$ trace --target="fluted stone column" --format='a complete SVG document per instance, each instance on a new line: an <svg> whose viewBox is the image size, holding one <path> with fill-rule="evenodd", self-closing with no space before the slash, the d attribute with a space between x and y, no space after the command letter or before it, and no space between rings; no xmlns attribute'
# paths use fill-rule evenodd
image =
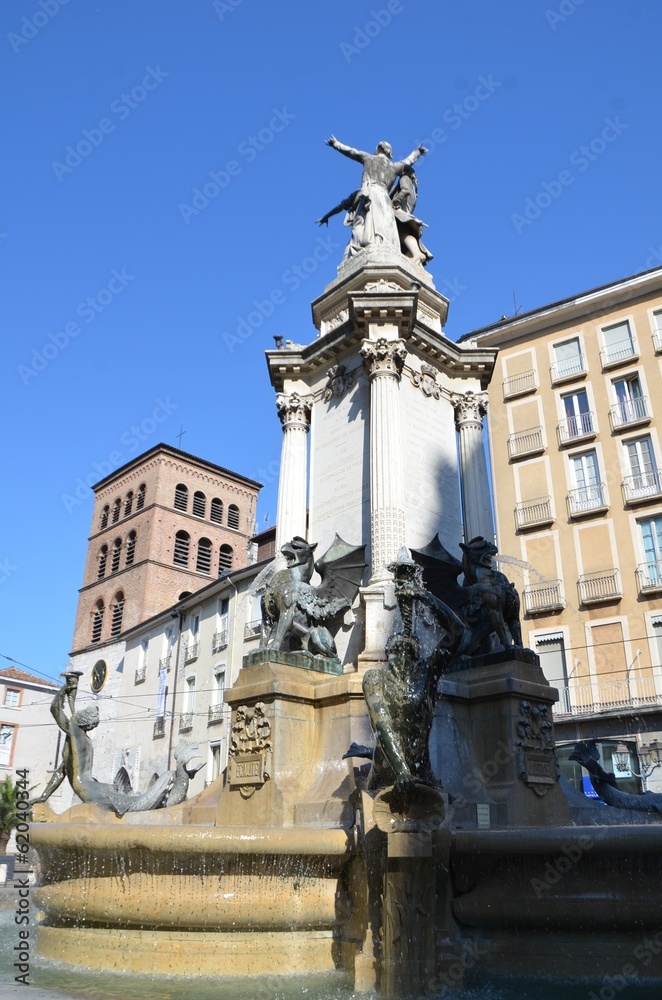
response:
<svg viewBox="0 0 662 1000"><path fill-rule="evenodd" d="M276 539L276 549L295 536L306 537L307 487L307 440L313 396L294 393L288 394L280 392L277 396L276 405L283 427L283 436L277 510Z"/></svg>
<svg viewBox="0 0 662 1000"><path fill-rule="evenodd" d="M482 536L492 542L495 530L491 504L489 479L482 432L483 428L482 420L486 412L487 404L487 394L468 391L463 394L456 394L452 396L459 441L459 461L464 531L465 540L468 541L477 536Z"/></svg>
<svg viewBox="0 0 662 1000"><path fill-rule="evenodd" d="M407 351L404 341L381 338L375 340L364 340L361 349L365 370L370 380L371 399L370 403L371 583L391 578L385 567L396 558L399 550L405 543L404 491L399 402L399 383Z"/></svg>

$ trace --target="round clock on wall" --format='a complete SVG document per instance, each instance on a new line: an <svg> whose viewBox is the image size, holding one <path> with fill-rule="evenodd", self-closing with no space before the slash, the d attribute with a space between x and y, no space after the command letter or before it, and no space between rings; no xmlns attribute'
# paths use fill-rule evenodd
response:
<svg viewBox="0 0 662 1000"><path fill-rule="evenodd" d="M91 687L94 692L97 693L103 688L107 677L107 665L104 660L97 661L92 669L91 676Z"/></svg>

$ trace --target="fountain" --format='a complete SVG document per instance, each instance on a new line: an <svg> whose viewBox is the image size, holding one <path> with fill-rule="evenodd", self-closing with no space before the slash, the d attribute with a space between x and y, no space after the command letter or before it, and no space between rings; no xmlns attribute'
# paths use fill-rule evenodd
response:
<svg viewBox="0 0 662 1000"><path fill-rule="evenodd" d="M430 254L420 243L412 165L424 149L394 163L387 143L370 155L330 139L329 145L363 164L363 186L343 202L353 234L337 277L312 306L319 337L307 346L282 342L266 355L283 427L277 558L264 586L262 640L225 696L233 713L228 772L191 800L168 800L176 775L164 780L163 793L137 811L94 782L83 723L76 723L70 678L58 697L68 737L67 774L84 802L58 817L37 806L31 836L43 870L36 900L45 913L37 941L40 955L92 969L222 977L343 973L355 991L409 997L459 990L472 973L624 980L662 975L662 946L658 946L662 832L654 812L592 804L559 778L551 710L558 694L546 681L535 654L522 647L517 593L493 566L494 544L481 424L495 353L451 344L441 333L449 305L424 269ZM310 482L306 440L312 427ZM457 485L456 428L462 495Z"/></svg>

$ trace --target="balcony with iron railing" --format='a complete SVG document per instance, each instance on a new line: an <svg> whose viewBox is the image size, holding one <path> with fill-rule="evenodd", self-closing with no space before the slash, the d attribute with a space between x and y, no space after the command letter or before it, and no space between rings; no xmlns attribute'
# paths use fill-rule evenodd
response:
<svg viewBox="0 0 662 1000"><path fill-rule="evenodd" d="M582 604L596 604L622 598L622 589L620 585L618 569L613 568L602 571L585 574L579 577L578 582L579 599Z"/></svg>
<svg viewBox="0 0 662 1000"><path fill-rule="evenodd" d="M654 678L650 676L642 676L601 681L582 685L575 685L559 688L559 701L553 708L553 715L558 716L582 716L600 714L621 713L626 709L662 705L662 694L657 690Z"/></svg>
<svg viewBox="0 0 662 1000"><path fill-rule="evenodd" d="M643 594L649 593L653 593L662 591L662 560L657 560L637 565L636 572L639 592Z"/></svg>
<svg viewBox="0 0 662 1000"><path fill-rule="evenodd" d="M600 483L571 490L567 496L567 500L569 516L575 518L593 515L609 509L606 500L606 492L604 484Z"/></svg>
<svg viewBox="0 0 662 1000"><path fill-rule="evenodd" d="M524 372L504 378L503 383L503 395L504 399L509 399L532 392L536 390L536 374L534 370Z"/></svg>
<svg viewBox="0 0 662 1000"><path fill-rule="evenodd" d="M628 363L638 358L639 354L637 345L633 336L629 338L604 348L600 352L601 364L603 370L611 369L627 362Z"/></svg>
<svg viewBox="0 0 662 1000"><path fill-rule="evenodd" d="M516 504L515 511L515 515L516 525L518 530L524 530L550 524L554 521L554 516L552 510L551 496L546 496L524 501Z"/></svg>
<svg viewBox="0 0 662 1000"><path fill-rule="evenodd" d="M192 711L187 713L183 713L180 715L179 726L179 732L183 732L192 729L193 723L193 715Z"/></svg>
<svg viewBox="0 0 662 1000"><path fill-rule="evenodd" d="M199 642L193 642L185 645L183 649L183 657L184 663L188 663L198 658L199 652Z"/></svg>
<svg viewBox="0 0 662 1000"><path fill-rule="evenodd" d="M623 481L622 485L625 503L631 505L642 503L662 498L662 472L658 469L651 470L627 477Z"/></svg>
<svg viewBox="0 0 662 1000"><path fill-rule="evenodd" d="M159 660L159 671L164 669L169 671L171 666L171 652L166 655Z"/></svg>
<svg viewBox="0 0 662 1000"><path fill-rule="evenodd" d="M262 623L261 619L255 619L245 624L244 631L244 639L251 639L261 636L261 629Z"/></svg>
<svg viewBox="0 0 662 1000"><path fill-rule="evenodd" d="M228 645L228 629L225 629L214 634L212 641L212 653L218 653Z"/></svg>
<svg viewBox="0 0 662 1000"><path fill-rule="evenodd" d="M579 354L572 358L562 360L553 362L550 368L550 373L552 385L556 385L567 382L583 378L587 375L588 369L583 355Z"/></svg>
<svg viewBox="0 0 662 1000"><path fill-rule="evenodd" d="M545 446L543 436L543 428L539 426L514 433L509 436L508 441L508 447L509 457L511 460L539 453L545 450Z"/></svg>
<svg viewBox="0 0 662 1000"><path fill-rule="evenodd" d="M218 704L210 705L208 711L208 724L213 724L223 722L225 706L222 702Z"/></svg>
<svg viewBox="0 0 662 1000"><path fill-rule="evenodd" d="M137 668L135 672L135 684L143 683L146 678L146 665L142 665Z"/></svg>
<svg viewBox="0 0 662 1000"><path fill-rule="evenodd" d="M560 580L554 581L542 581L525 587L523 591L524 606L527 614L535 614L550 611L560 610L566 605L563 599L562 584Z"/></svg>
<svg viewBox="0 0 662 1000"><path fill-rule="evenodd" d="M165 723L166 721L164 716L157 716L155 719L153 729L153 738L164 737L166 728Z"/></svg>
<svg viewBox="0 0 662 1000"><path fill-rule="evenodd" d="M594 416L592 412L587 412L568 417L558 423L557 429L559 444L561 446L572 443L573 444L577 442L595 437L597 432L595 427Z"/></svg>
<svg viewBox="0 0 662 1000"><path fill-rule="evenodd" d="M639 396L627 400L623 400L613 405L610 409L610 418L613 431L618 431L636 425L650 423L651 417L648 408L647 397L643 396Z"/></svg>

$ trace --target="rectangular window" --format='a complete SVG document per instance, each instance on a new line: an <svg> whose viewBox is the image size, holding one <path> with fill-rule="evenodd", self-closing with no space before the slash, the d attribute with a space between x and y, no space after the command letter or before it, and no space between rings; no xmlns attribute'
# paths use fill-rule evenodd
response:
<svg viewBox="0 0 662 1000"><path fill-rule="evenodd" d="M220 670L216 670L214 674L214 683L212 693L212 705L217 706L222 706L224 702L225 682L226 675L224 669Z"/></svg>
<svg viewBox="0 0 662 1000"><path fill-rule="evenodd" d="M613 420L616 427L636 421L645 419L648 415L646 405L646 401L643 395L641 383L638 375L634 374L612 382L617 403L612 409Z"/></svg>
<svg viewBox="0 0 662 1000"><path fill-rule="evenodd" d="M19 708L21 691L17 689L6 688L4 703L7 708Z"/></svg>
<svg viewBox="0 0 662 1000"><path fill-rule="evenodd" d="M554 357L553 378L560 380L580 374L585 370L580 341L579 338L574 338L554 346Z"/></svg>
<svg viewBox="0 0 662 1000"><path fill-rule="evenodd" d="M639 522L645 561L652 566L659 564L662 559L662 516L646 519Z"/></svg>
<svg viewBox="0 0 662 1000"><path fill-rule="evenodd" d="M662 486L650 436L646 436L626 442L625 446L631 473L624 480L624 489L627 502L633 502L655 496L662 492Z"/></svg>
<svg viewBox="0 0 662 1000"><path fill-rule="evenodd" d="M210 752L210 756L208 764L208 772L207 783L210 783L220 776L221 771L222 753L222 742L210 743L209 748Z"/></svg>
<svg viewBox="0 0 662 1000"><path fill-rule="evenodd" d="M565 416L565 420L562 425L562 439L565 440L593 433L592 416L589 411L588 393L584 389L562 396L562 400Z"/></svg>
<svg viewBox="0 0 662 1000"><path fill-rule="evenodd" d="M187 678L184 699L184 705L183 710L184 714L189 715L193 714L195 707L196 683L195 675L191 677Z"/></svg>
<svg viewBox="0 0 662 1000"><path fill-rule="evenodd" d="M654 668L662 666L662 615L656 615L650 619L650 631L652 636L651 641L651 663Z"/></svg>
<svg viewBox="0 0 662 1000"><path fill-rule="evenodd" d="M159 672L159 677L156 710L156 718L164 718L165 714L165 710L167 693L166 681L167 675L167 666L162 666Z"/></svg>
<svg viewBox="0 0 662 1000"><path fill-rule="evenodd" d="M568 687L568 682L564 641L563 633L558 633L551 635L546 635L535 638L535 650L540 659L540 664L546 679L552 686L561 689Z"/></svg>
<svg viewBox="0 0 662 1000"><path fill-rule="evenodd" d="M635 354L634 342L629 322L624 321L602 329L604 348L602 355L602 365L609 365L628 358Z"/></svg>
<svg viewBox="0 0 662 1000"><path fill-rule="evenodd" d="M0 767L9 767L12 759L12 755L15 732L17 727L10 725L1 724L0 727Z"/></svg>

